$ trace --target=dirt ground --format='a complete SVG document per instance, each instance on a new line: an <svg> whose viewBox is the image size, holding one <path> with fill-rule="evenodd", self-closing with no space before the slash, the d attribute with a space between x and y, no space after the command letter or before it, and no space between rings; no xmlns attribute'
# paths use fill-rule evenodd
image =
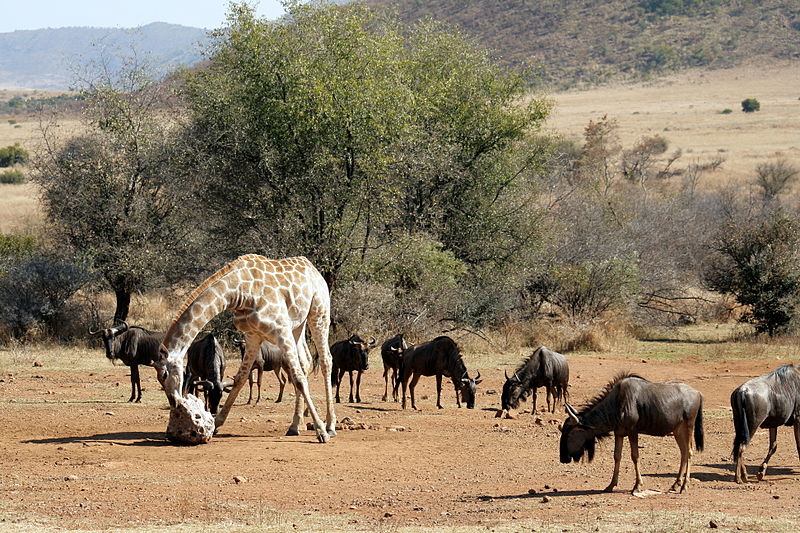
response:
<svg viewBox="0 0 800 533"><path fill-rule="evenodd" d="M129 404L128 368L111 366L96 349L83 354L97 363L94 370L70 370L58 363L57 347L26 365L0 367L0 531L76 529L155 529L192 524L211 530L421 530L428 529L520 531L693 531L700 528L753 531L798 530L797 510L800 503L800 468L790 428L779 430L779 447L764 482L738 486L733 481L730 454L733 431L728 400L730 392L741 383L783 363L775 359L698 362L689 357L664 361L587 355L570 357L572 404L582 405L620 370L636 371L653 380L680 378L705 394L706 451L695 455L689 494L665 494L678 468L678 450L673 438L644 437L640 442L645 488L662 491L641 499L630 494L634 476L626 447L618 490L611 494L601 492L611 477L613 441L602 441L594 462L564 465L558 462L559 425L564 412L525 414L514 420L494 418L504 375L501 367L482 368L476 410L456 409L451 384L443 392L444 410L435 409L435 379L422 379L418 388L419 412L402 411L397 403L380 401L383 390L379 355L374 352L362 385L363 404L337 404L342 429L329 444L318 444L311 430L298 437L283 436L291 418L293 395L275 405L277 383L273 374L264 375L266 398L258 406L244 405L241 397L213 442L195 447L173 446L164 437L168 416L166 400L149 368L143 369L145 392L142 404ZM746 455L752 473L766 452L767 433L759 431ZM315 378L314 396L321 400L319 376Z"/></svg>

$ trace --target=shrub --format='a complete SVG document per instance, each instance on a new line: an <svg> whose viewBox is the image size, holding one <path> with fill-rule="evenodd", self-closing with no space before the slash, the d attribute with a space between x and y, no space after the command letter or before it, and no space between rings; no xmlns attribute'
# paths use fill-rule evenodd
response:
<svg viewBox="0 0 800 533"><path fill-rule="evenodd" d="M733 110L729 108L726 108L721 111L721 114L730 114L734 111Z"/></svg>
<svg viewBox="0 0 800 533"><path fill-rule="evenodd" d="M20 184L25 182L25 176L23 172L19 169L6 169L0 172L0 183L5 184Z"/></svg>
<svg viewBox="0 0 800 533"><path fill-rule="evenodd" d="M0 148L0 167L9 167L18 164L24 164L28 162L30 158L28 151L17 144L12 146L8 146L4 148Z"/></svg>
<svg viewBox="0 0 800 533"><path fill-rule="evenodd" d="M14 337L24 337L27 332L38 325L42 325L53 328L61 311L69 299L88 279L88 271L81 266L43 255L34 255L14 265L4 277L0 278L0 322L7 326Z"/></svg>
<svg viewBox="0 0 800 533"><path fill-rule="evenodd" d="M741 102L742 111L748 113L758 111L760 110L760 103L757 99L753 98L747 98Z"/></svg>
<svg viewBox="0 0 800 533"><path fill-rule="evenodd" d="M0 275L2 275L9 266L18 262L23 258L32 255L36 250L36 241L35 237L16 234L6 234L0 233Z"/></svg>

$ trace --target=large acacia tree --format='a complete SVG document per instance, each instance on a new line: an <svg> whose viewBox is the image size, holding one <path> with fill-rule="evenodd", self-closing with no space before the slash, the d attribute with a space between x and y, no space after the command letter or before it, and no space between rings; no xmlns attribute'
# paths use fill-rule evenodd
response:
<svg viewBox="0 0 800 533"><path fill-rule="evenodd" d="M523 150L528 139L545 118L549 106L541 99L526 97L525 77L503 71L465 37L428 22L409 28L357 5L319 7L289 1L287 21L274 22L257 19L248 5L233 5L226 26L217 32L217 42L207 66L187 75L186 99L192 121L185 137L193 146L203 205L209 208L212 244L230 255L250 250L275 255L302 254L309 256L333 286L348 263L363 261L373 252L402 236L423 235L434 244L423 249L442 251L471 268L508 263L532 238L532 207L521 186L521 177L536 155Z"/></svg>

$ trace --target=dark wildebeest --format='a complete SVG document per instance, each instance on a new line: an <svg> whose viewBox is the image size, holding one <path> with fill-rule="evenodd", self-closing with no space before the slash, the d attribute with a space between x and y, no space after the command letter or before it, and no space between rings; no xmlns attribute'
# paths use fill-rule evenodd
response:
<svg viewBox="0 0 800 533"><path fill-rule="evenodd" d="M345 372L349 373L350 387L349 403L353 403L353 371L357 371L356 384L356 402L361 403L360 390L360 384L362 372L368 369L368 352L376 343L374 338L368 342L362 339L355 333L348 339L336 342L331 347L332 362L331 383L336 386L335 402L340 404L340 385Z"/></svg>
<svg viewBox="0 0 800 533"><path fill-rule="evenodd" d="M532 398L532 404L531 415L536 412L536 391L538 387L545 387L548 411L555 412L556 402L560 400L567 401L567 390L569 379L569 368L565 357L561 354L553 351L544 346L539 346L515 371L511 378L505 373L506 378L501 397L501 409L497 414L498 418L505 412L510 419L514 417L513 411L518 408L520 401L525 401L530 393ZM553 400L551 406L551 396Z"/></svg>
<svg viewBox="0 0 800 533"><path fill-rule="evenodd" d="M398 402L398 392L396 386L402 353L409 347L404 338L402 332L386 340L381 347L381 352L384 368L383 376L385 381L385 390L381 401L388 401L388 395L390 374L391 372L391 382L393 394L393 401Z"/></svg>
<svg viewBox="0 0 800 533"><path fill-rule="evenodd" d="M254 382L253 375L253 370L257 370L257 397L255 404L259 403L261 394L262 376L264 371L273 371L278 379L279 385L279 393L275 403L281 403L287 379L286 374L282 367L282 354L277 346L265 340L261 345L260 350L248 374L249 392L249 396L246 404L250 404L252 400L252 391ZM242 360L245 356L245 340L235 340L234 343L240 349Z"/></svg>
<svg viewBox="0 0 800 533"><path fill-rule="evenodd" d="M642 480L638 466L638 437L640 433L657 436L674 435L682 455L677 478L669 492L686 492L690 476L691 441L693 432L696 450L702 451L704 443L702 408L703 398L699 392L685 384L677 382L653 383L636 374L622 373L606 385L605 389L578 413L567 403L566 410L569 417L563 424L560 445L560 459L561 463L578 462L586 452L589 462L593 460L596 441L607 437L613 432L615 437L614 458L615 462L613 476L605 491L610 492L617 485L624 438L628 436L636 479L632 493L642 491Z"/></svg>
<svg viewBox="0 0 800 533"><path fill-rule="evenodd" d="M769 429L769 450L757 475L758 481L762 480L766 472L768 462L777 449L777 427L782 426L793 426L798 456L800 456L800 365L789 364L780 367L770 373L751 379L733 391L730 398L735 432L732 455L735 463L735 483L748 482L743 454L757 428L761 427Z"/></svg>
<svg viewBox="0 0 800 533"><path fill-rule="evenodd" d="M144 365L151 366L158 357L158 350L165 333L153 332L137 326L130 327L124 321L122 324L114 327L93 331L89 330L89 335L102 337L105 348L107 358L112 361L119 360L131 368L131 395L128 402L140 402L142 395L141 384L138 365Z"/></svg>
<svg viewBox="0 0 800 533"><path fill-rule="evenodd" d="M201 339L194 341L190 346L187 352L187 363L185 371L184 388L184 394L188 392L197 395L198 390L204 391L206 408L211 414L216 415L223 392L228 391L233 383L223 382L225 367L225 360L222 348L214 335L210 333Z"/></svg>
<svg viewBox="0 0 800 533"><path fill-rule="evenodd" d="M461 408L460 392L468 409L474 408L476 391L476 387L480 382L480 371L474 379L470 378L461 356L459 347L450 337L441 336L432 340L408 349L402 355L398 380L395 387L402 382L402 408L406 409L406 386L410 391L412 409L416 409L414 391L417 383L421 376L436 376L437 394L437 407L442 410L441 399L441 385L443 376L451 378L456 392L457 406Z"/></svg>

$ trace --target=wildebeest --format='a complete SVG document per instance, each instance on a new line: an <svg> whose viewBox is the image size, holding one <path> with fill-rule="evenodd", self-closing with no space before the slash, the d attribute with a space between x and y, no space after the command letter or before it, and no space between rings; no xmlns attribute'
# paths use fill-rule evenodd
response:
<svg viewBox="0 0 800 533"><path fill-rule="evenodd" d="M615 439L613 476L605 491L610 492L617 485L624 438L628 436L636 479L632 493L642 490L642 480L638 466L638 437L640 433L657 436L674 435L681 453L680 465L677 477L669 492L686 492L690 476L691 441L693 432L696 450L703 451L704 441L702 408L703 398L699 392L685 384L677 382L653 383L636 374L623 373L607 384L603 391L578 413L567 403L566 410L569 416L562 425L560 445L560 462L565 463L580 460L586 452L589 462L593 460L596 441L608 437L613 431Z"/></svg>
<svg viewBox="0 0 800 533"><path fill-rule="evenodd" d="M393 394L393 401L398 402L398 392L396 386L402 353L409 347L404 337L402 332L384 341L381 347L381 353L384 369L383 375L385 382L385 390L381 401L388 401L388 395L390 374L391 372L391 383Z"/></svg>
<svg viewBox="0 0 800 533"><path fill-rule="evenodd" d="M748 482L743 454L757 428L761 427L769 429L769 449L757 475L759 481L763 479L770 459L777 449L777 429L781 426L793 426L797 450L800 458L800 365L786 364L767 374L751 379L734 390L730 397L735 433L732 456L735 463L735 483Z"/></svg>
<svg viewBox="0 0 800 533"><path fill-rule="evenodd" d="M158 357L159 347L164 334L160 332L153 332L137 326L130 326L126 322L114 327L93 331L89 330L89 335L102 337L105 348L107 358L113 361L118 360L130 367L131 391L129 402L140 402L142 395L141 383L138 366L143 365L151 366Z"/></svg>
<svg viewBox="0 0 800 533"><path fill-rule="evenodd" d="M476 387L480 382L480 371L474 379L469 377L466 367L462 359L459 347L450 337L440 336L432 340L408 349L402 355L400 367L399 378L396 384L402 383L402 408L406 409L406 386L410 391L412 409L416 409L414 391L417 383L421 376L436 376L437 394L437 408L442 409L441 400L441 384L443 376L451 378L456 392L457 406L461 408L460 392L468 409L474 408L476 391Z"/></svg>
<svg viewBox="0 0 800 533"><path fill-rule="evenodd" d="M376 343L374 338L368 342L361 339L359 335L353 334L350 338L336 342L331 347L332 362L331 383L336 386L335 401L340 404L340 385L345 372L349 373L350 387L349 403L353 403L353 371L357 371L356 384L356 402L361 403L360 390L360 384L362 372L368 369L368 352Z"/></svg>
<svg viewBox="0 0 800 533"><path fill-rule="evenodd" d="M205 399L206 408L210 413L216 415L223 392L233 384L223 382L225 367L224 353L214 334L210 333L201 339L194 341L187 352L187 362L184 383L185 392L190 392L197 395L197 390L203 390Z"/></svg>
<svg viewBox="0 0 800 533"><path fill-rule="evenodd" d="M261 345L260 350L254 362L248 375L249 391L249 396L246 404L250 404L252 400L252 393L254 381L253 376L253 370L257 370L257 397L255 404L259 403L261 394L262 376L264 371L273 371L278 379L279 385L279 393L275 403L281 403L285 386L288 379L282 365L282 354L277 346L264 340ZM245 356L245 341L242 339L233 342L240 349L242 360Z"/></svg>
<svg viewBox="0 0 800 533"><path fill-rule="evenodd" d="M518 408L520 401L525 401L530 393L532 400L531 415L536 412L536 392L538 387L545 387L548 411L555 412L556 402L560 400L567 401L567 390L569 379L569 368L565 357L561 354L551 350L544 346L539 346L515 371L511 378L505 373L506 381L503 387L501 399L501 409L496 416L507 413L509 417L513 417L513 411ZM553 400L551 406L551 396Z"/></svg>

